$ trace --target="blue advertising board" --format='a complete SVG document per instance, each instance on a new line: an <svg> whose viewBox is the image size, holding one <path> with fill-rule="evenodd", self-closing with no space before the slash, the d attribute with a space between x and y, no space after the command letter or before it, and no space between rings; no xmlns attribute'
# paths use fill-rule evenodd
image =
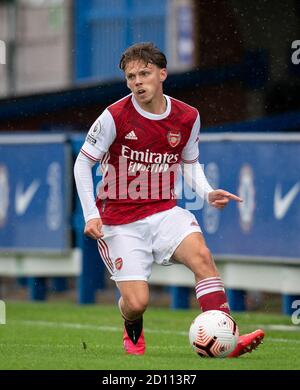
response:
<svg viewBox="0 0 300 390"><path fill-rule="evenodd" d="M210 206L197 196L184 184L178 200L179 205L193 212L199 222L208 245L214 255L219 258L257 260L296 263L300 263L300 136L277 133L260 135L256 134L220 133L212 135L202 134L200 145L200 161L203 165L206 175L213 188L222 188L238 195L244 200L241 204L231 201L227 207L221 211ZM84 140L84 136L78 136L73 142L73 148L77 154ZM82 220L82 211L78 200L78 215ZM100 177L96 176L95 185L99 182Z"/></svg>
<svg viewBox="0 0 300 390"><path fill-rule="evenodd" d="M21 136L6 137L0 136L0 251L40 251L61 252L70 248L69 238L70 186L71 181L70 172L70 151L62 136L47 136L48 141L42 137L33 136L29 137Z"/></svg>
<svg viewBox="0 0 300 390"><path fill-rule="evenodd" d="M250 135L240 137L235 135L233 142L227 139L222 141L222 135L218 136L219 140L204 136L200 148L200 162L204 164L204 169L208 179L214 188L222 188L238 195L243 199L242 203L231 202L226 208L220 211L194 198L185 189L185 199L180 200L180 204L194 212L202 228L207 243L213 254L220 258L265 260L294 263L300 263L300 136L277 135L272 142L272 135L254 137Z"/></svg>

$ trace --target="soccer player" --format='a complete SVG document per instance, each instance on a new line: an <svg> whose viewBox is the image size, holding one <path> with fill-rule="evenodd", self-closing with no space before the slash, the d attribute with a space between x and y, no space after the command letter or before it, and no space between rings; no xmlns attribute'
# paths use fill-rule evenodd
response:
<svg viewBox="0 0 300 390"><path fill-rule="evenodd" d="M212 206L221 209L231 201L241 202L240 197L221 189L215 190L210 186L198 161L199 157L198 146L200 126L200 117L196 109L163 93L163 83L167 76L167 61L165 55L151 43L138 43L128 48L121 57L120 67L124 72L130 94L106 108L91 127L75 163L74 174L86 224L83 232L97 241L100 254L120 292L119 309L124 320L124 331L123 340L125 351L130 354L144 354L146 346L143 329L143 315L149 302L149 291L148 282L153 262L164 265L174 261L184 264L194 273L196 296L202 311L219 310L229 313L229 309L223 283L202 234L201 229L192 213L177 206L174 188L177 173L181 166L184 181ZM238 344L230 356L237 356L253 350L265 336L262 330L240 336ZM103 181L97 192L97 198L95 202L91 168L99 162L103 171Z"/></svg>

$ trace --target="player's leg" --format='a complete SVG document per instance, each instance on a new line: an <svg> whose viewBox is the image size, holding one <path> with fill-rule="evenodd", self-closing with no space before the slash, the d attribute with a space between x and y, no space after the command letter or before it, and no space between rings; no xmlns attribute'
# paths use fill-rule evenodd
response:
<svg viewBox="0 0 300 390"><path fill-rule="evenodd" d="M124 320L124 327L123 342L125 351L130 354L138 354L136 355L144 354L146 346L143 330L143 314L147 307L149 300L149 292L148 283L144 281L123 281L117 283L121 296L119 300L119 309Z"/></svg>
<svg viewBox="0 0 300 390"><path fill-rule="evenodd" d="M230 312L226 296L223 282L219 274L211 254L207 247L199 226L193 215L189 211L176 207L168 212L162 221L157 234L157 242L164 240L164 244L160 243L157 245L156 256L156 261L161 264L166 263L167 259L171 258L188 267L195 274L196 290L196 294L200 307L202 311L213 310L221 310L229 314ZM250 352L260 344L264 336L264 332L260 329L250 334L240 336L238 344L236 348L230 356L235 357L247 352Z"/></svg>
<svg viewBox="0 0 300 390"><path fill-rule="evenodd" d="M229 314L229 308L223 282L219 274L209 249L206 245L203 235L199 232L192 232L184 238L175 250L172 257L176 261L185 265L195 274L196 296L202 311L213 310L220 310Z"/></svg>
<svg viewBox="0 0 300 390"><path fill-rule="evenodd" d="M121 297L119 301L119 308L124 318L133 321L142 316L146 309L149 301L149 292L148 283L145 281L140 281L137 280L133 281L121 281L116 283L120 291Z"/></svg>
<svg viewBox="0 0 300 390"><path fill-rule="evenodd" d="M145 351L145 343L143 331L143 320L142 316L147 307L149 298L149 292L147 280L150 275L153 260L150 236L148 232L144 232L144 223L138 221L131 224L116 226L103 226L104 236L98 240L98 245L100 254L107 268L120 291L121 295L119 302L119 308L124 320L124 329L123 344L126 352L132 354L143 354ZM146 238L149 237L149 242Z"/></svg>
<svg viewBox="0 0 300 390"><path fill-rule="evenodd" d="M213 310L221 310L229 314L230 314L229 305L228 305L223 283L219 275L209 250L202 235L198 233L190 233L181 243L174 252L173 257L176 261L180 262L187 266L195 274L196 288L196 295L202 311ZM264 337L264 332L260 329L257 330L249 334L241 335L239 338L238 343L234 351L228 357L237 357L248 352L252 352L262 341Z"/></svg>
<svg viewBox="0 0 300 390"><path fill-rule="evenodd" d="M157 224L157 228L154 235L155 258L157 263L165 264L167 260L171 258L191 269L195 276L197 298L200 306L203 311L210 310L221 310L229 314L229 309L225 293L224 286L210 252L203 237L200 227L192 213L179 207L174 208L158 215L153 217L153 224Z"/></svg>

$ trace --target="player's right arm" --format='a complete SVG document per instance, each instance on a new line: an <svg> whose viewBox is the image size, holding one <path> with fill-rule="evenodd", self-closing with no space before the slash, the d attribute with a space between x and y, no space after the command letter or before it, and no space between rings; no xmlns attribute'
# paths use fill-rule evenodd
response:
<svg viewBox="0 0 300 390"><path fill-rule="evenodd" d="M98 239L104 234L101 232L102 224L99 212L96 206L95 200L93 179L92 174L92 169L95 164L101 160L114 140L116 135L116 131L114 121L109 111L105 110L90 128L85 141L74 165L74 175L78 194L82 206L85 222L85 226L84 233L94 239Z"/></svg>

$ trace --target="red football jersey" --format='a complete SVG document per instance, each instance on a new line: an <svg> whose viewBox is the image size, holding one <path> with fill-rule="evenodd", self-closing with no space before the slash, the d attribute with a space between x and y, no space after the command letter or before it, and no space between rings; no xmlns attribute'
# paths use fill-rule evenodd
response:
<svg viewBox="0 0 300 390"><path fill-rule="evenodd" d="M97 190L97 197L96 204L104 224L111 225L118 225L133 222L158 212L164 211L175 206L177 202L173 191L180 162L192 163L198 160L198 143L200 127L200 118L196 109L182 102L165 95L167 106L166 112L159 115L146 112L140 107L132 94L130 94L107 108L93 124L82 147L81 152L93 160L100 161L103 173L102 183Z"/></svg>

